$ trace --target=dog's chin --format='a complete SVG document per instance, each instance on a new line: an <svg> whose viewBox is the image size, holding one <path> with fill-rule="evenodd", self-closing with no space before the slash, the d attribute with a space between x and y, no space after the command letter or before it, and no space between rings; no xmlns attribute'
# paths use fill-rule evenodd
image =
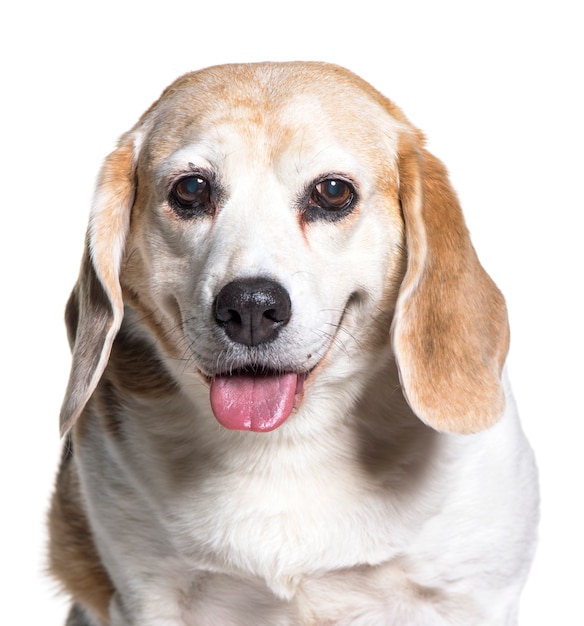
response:
<svg viewBox="0 0 584 626"><path fill-rule="evenodd" d="M219 373L205 377L210 387L210 402L213 413L218 422L227 429L256 432L269 432L282 425L302 401L304 385L308 373L292 371L274 371L249 367L235 370L225 373Z"/></svg>

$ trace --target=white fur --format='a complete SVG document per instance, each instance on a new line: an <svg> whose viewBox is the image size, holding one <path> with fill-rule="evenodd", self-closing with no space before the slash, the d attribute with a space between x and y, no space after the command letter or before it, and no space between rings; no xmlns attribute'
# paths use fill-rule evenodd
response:
<svg viewBox="0 0 584 626"><path fill-rule="evenodd" d="M420 424L407 426L430 440L432 462L422 471L418 449L407 449L399 467L389 468L378 485L359 467L356 427L349 422L328 424L319 415L331 416L330 397L308 403L289 425L302 432L270 436L224 432L208 412L200 412L207 391L183 376L193 398L178 397L171 406L131 407L137 418L133 442L122 458L96 446L98 432L89 436L92 448L83 451L83 476L103 471L102 456L109 458L107 475L86 484L91 514L105 561L120 593L137 600L131 618L113 617L114 625L290 624L311 623L366 624L433 625L445 624L508 625L516 623L517 595L526 576L532 550L534 509L531 455L518 426L512 400L501 422L487 432L471 436L428 434ZM177 488L168 469L181 465L180 474L192 477ZM418 470L428 474L421 492L414 487ZM387 425L386 438L399 438L399 430ZM125 486L113 487L119 475L125 476ZM339 408L347 401L337 388ZM120 498L119 513L110 505ZM202 586L204 594L193 593Z"/></svg>

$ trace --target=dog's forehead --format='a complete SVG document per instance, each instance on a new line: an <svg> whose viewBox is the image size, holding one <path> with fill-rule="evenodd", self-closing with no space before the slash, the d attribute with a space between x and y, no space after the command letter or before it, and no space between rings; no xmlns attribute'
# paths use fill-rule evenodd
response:
<svg viewBox="0 0 584 626"><path fill-rule="evenodd" d="M409 126L399 110L364 81L342 68L318 63L286 63L282 64L256 64L220 66L185 75L168 87L160 99L144 116L142 124L147 131L144 149L147 162L154 167L185 147L197 142L218 146L227 139L251 148L262 142L269 158L291 149L322 150L323 140L343 146L353 153L363 152L367 159L376 150L394 150L400 132Z"/></svg>

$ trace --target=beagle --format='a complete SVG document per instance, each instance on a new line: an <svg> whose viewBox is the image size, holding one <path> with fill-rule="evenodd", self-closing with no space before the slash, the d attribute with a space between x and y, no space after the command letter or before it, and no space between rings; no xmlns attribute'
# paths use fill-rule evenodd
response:
<svg viewBox="0 0 584 626"><path fill-rule="evenodd" d="M532 453L522 431L504 369L509 337L504 297L480 265L443 165L425 149L423 136L395 105L347 69L320 63L263 63L214 67L183 76L166 89L105 160L97 183L80 274L65 311L73 364L61 416L64 451L50 512L50 569L73 599L67 626L293 626L297 625L502 626L516 624L519 596L533 557L538 513L537 474Z"/></svg>

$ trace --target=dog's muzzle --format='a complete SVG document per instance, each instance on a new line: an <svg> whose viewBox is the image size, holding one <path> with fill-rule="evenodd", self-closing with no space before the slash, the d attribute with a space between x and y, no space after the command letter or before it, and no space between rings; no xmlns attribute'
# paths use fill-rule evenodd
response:
<svg viewBox="0 0 584 626"><path fill-rule="evenodd" d="M211 406L216 419L228 429L261 432L274 430L288 418L294 408L296 397L302 390L305 375L294 372L268 372L250 368L245 368L227 374L217 375L212 379L210 396ZM221 289L214 302L215 321L222 327L227 337L235 343L250 347L255 347L275 340L283 327L290 321L292 310L290 296L284 287L276 281L264 278L250 278L230 282Z"/></svg>

